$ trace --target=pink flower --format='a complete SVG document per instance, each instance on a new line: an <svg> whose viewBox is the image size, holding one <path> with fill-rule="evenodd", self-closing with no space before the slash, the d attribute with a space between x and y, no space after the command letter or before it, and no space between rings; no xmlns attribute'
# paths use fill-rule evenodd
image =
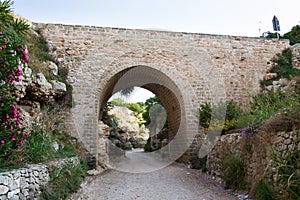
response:
<svg viewBox="0 0 300 200"><path fill-rule="evenodd" d="M1 47L0 45L0 51L6 48L6 45L2 45Z"/></svg>
<svg viewBox="0 0 300 200"><path fill-rule="evenodd" d="M6 124L10 123L10 117L7 113L6 116Z"/></svg>
<svg viewBox="0 0 300 200"><path fill-rule="evenodd" d="M1 144L4 145L5 143L5 141L3 140L1 140Z"/></svg>
<svg viewBox="0 0 300 200"><path fill-rule="evenodd" d="M21 157L19 161L22 163L23 161L23 159Z"/></svg>
<svg viewBox="0 0 300 200"><path fill-rule="evenodd" d="M21 150L21 149L26 141L27 140L23 138L20 140L20 144L17 149L20 150Z"/></svg>
<svg viewBox="0 0 300 200"><path fill-rule="evenodd" d="M26 139L22 138L20 141L20 147L24 147L23 146L26 141Z"/></svg>
<svg viewBox="0 0 300 200"><path fill-rule="evenodd" d="M14 135L12 138L12 141L16 141L17 139Z"/></svg>
<svg viewBox="0 0 300 200"><path fill-rule="evenodd" d="M22 52L24 60L23 59L22 63L28 63L29 61L29 57L27 51L27 49L23 47L22 48Z"/></svg>
<svg viewBox="0 0 300 200"><path fill-rule="evenodd" d="M19 131L18 129L17 134L20 135L21 133L20 129Z"/></svg>
<svg viewBox="0 0 300 200"><path fill-rule="evenodd" d="M12 108L12 110L13 118L17 118L18 117L17 113L18 115L17 110L17 106L13 105Z"/></svg>

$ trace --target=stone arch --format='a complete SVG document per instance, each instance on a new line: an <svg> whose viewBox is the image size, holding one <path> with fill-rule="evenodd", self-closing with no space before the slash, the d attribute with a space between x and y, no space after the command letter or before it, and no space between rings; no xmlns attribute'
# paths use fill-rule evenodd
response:
<svg viewBox="0 0 300 200"><path fill-rule="evenodd" d="M135 66L124 70L116 74L108 81L100 98L100 103L99 120L102 116L102 111L106 103L111 96L116 92L129 87L138 86L148 90L155 94L161 101L163 105L166 110L168 117L169 129L171 138L175 136L181 122L181 116L183 100L182 97L181 92L174 82L168 77L164 74L155 69L150 68L145 66ZM120 82L118 81L123 78ZM127 76L124 78L122 77Z"/></svg>
<svg viewBox="0 0 300 200"><path fill-rule="evenodd" d="M105 72L102 79L100 79L99 87L99 106L98 104L99 112L99 120L101 117L103 108L108 100L114 93L132 86L138 86L147 89L156 95L161 101L166 110L168 118L169 134L169 140L173 139L170 146L167 148L171 148L172 155L169 156L173 159L178 159L189 146L195 135L198 128L198 123L196 119L195 110L196 106L194 106L193 98L191 98L193 92L192 88L185 79L181 77L180 72L174 68L164 67L157 68L144 65L127 66L125 65L116 65L117 70L111 68Z"/></svg>

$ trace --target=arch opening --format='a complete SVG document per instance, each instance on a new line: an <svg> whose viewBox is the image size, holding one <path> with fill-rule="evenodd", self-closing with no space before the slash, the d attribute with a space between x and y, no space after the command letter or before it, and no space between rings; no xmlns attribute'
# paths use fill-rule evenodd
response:
<svg viewBox="0 0 300 200"><path fill-rule="evenodd" d="M177 86L172 79L162 72L156 69L145 66L135 66L121 71L110 77L100 95L99 108L99 112L98 119L101 120L102 119L106 104L113 95L119 91L122 90L133 87L140 87L150 91L159 99L166 112L167 118L167 125L168 129L167 138L167 143L172 142L173 138L180 132L184 132L185 127L179 127L181 126L185 126L185 109L183 96L181 92ZM120 155L120 153L116 153L116 149L111 150L111 147L108 147L108 153L111 166L112 165L119 165L115 161L118 163L119 159L115 160L116 155ZM163 152L170 152L170 147L163 146L163 148L159 149L159 152L152 152L156 157L158 153L162 156ZM162 166L161 163L159 169L167 165ZM121 150L117 150L118 152ZM112 153L111 155L110 150Z"/></svg>
<svg viewBox="0 0 300 200"><path fill-rule="evenodd" d="M170 140L175 136L178 130L181 120L182 113L183 109L181 105L183 102L182 98L181 93L178 88L171 79L161 72L155 69L149 67L143 66L136 66L122 71L113 76L108 82L105 90L100 98L100 103L99 120L101 120L103 116L103 112L106 104L113 95L119 91L129 88L134 87L140 87L150 91L157 96L157 97L161 102L162 106L166 109L168 126L169 130Z"/></svg>

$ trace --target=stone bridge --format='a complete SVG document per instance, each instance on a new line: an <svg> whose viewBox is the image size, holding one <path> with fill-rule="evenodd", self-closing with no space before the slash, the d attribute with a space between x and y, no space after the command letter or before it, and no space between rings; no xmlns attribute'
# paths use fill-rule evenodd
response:
<svg viewBox="0 0 300 200"><path fill-rule="evenodd" d="M67 122L70 126L72 135L82 141L92 157L100 161L107 162L107 148L99 122L101 118L103 109L107 101L114 93L132 86L139 86L153 92L161 101L167 111L169 130L173 139L168 148L174 153L173 158L178 158L188 147L198 130L197 110L201 103L208 102L216 103L233 99L246 107L250 100L252 95L260 90L260 81L272 64L271 59L285 48L289 47L288 41L284 40L229 36L189 33L141 30L72 25L52 24L45 24L35 23L34 28L42 34L48 42L53 55L62 67L69 69L68 80L73 88L72 96L75 103Z"/></svg>

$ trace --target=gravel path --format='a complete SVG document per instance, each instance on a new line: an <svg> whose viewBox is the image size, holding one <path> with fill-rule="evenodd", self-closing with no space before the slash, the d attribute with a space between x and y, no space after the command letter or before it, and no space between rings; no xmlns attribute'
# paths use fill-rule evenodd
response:
<svg viewBox="0 0 300 200"><path fill-rule="evenodd" d="M83 186L78 193L73 195L70 199L109 200L233 200L238 198L224 190L221 185L210 177L199 170L189 169L185 166L177 163L173 163L165 168L151 172L145 173L132 173L122 172L115 170L108 170L101 174L96 176L88 177Z"/></svg>

